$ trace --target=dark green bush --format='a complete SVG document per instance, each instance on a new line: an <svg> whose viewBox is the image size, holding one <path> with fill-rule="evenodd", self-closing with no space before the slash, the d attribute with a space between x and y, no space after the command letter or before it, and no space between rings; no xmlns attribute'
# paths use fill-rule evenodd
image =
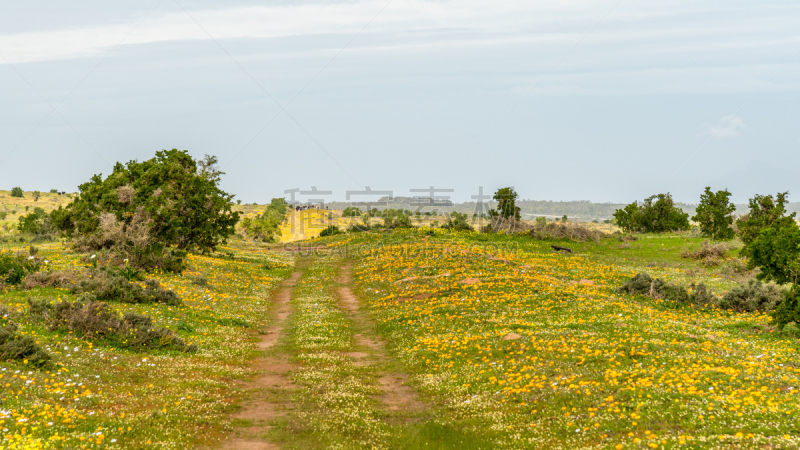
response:
<svg viewBox="0 0 800 450"><path fill-rule="evenodd" d="M742 284L725 293L723 297L718 302L719 307L725 309L729 309L740 312L768 312L772 311L781 303L783 294L775 285L765 284L755 280L750 280L748 284Z"/></svg>
<svg viewBox="0 0 800 450"><path fill-rule="evenodd" d="M32 337L18 334L12 327L4 326L0 326L0 360L8 360L27 361L30 365L39 367L50 365L51 357L46 351L40 347Z"/></svg>
<svg viewBox="0 0 800 450"><path fill-rule="evenodd" d="M97 270L92 278L80 280L69 289L73 294L84 295L86 300L115 301L127 303L162 303L172 306L177 306L183 303L175 292L161 288L157 280L147 279L144 288L137 283L130 282L122 276L114 275L108 275Z"/></svg>
<svg viewBox="0 0 800 450"><path fill-rule="evenodd" d="M771 314L773 320L778 328L781 329L786 325L790 323L795 323L796 325L800 325L800 286L796 285L792 285L791 289L783 293L783 300Z"/></svg>
<svg viewBox="0 0 800 450"><path fill-rule="evenodd" d="M352 233L365 232L370 230L371 229L370 225L366 223L361 223L363 224L353 224L348 227L347 230L348 233Z"/></svg>
<svg viewBox="0 0 800 450"><path fill-rule="evenodd" d="M197 350L196 345L188 345L170 329L153 327L152 319L146 316L128 312L121 317L105 303L94 301L83 302L79 300L73 303L64 301L53 304L29 299L29 315L36 319L43 320L51 331L59 330L67 331L86 339L111 341L114 345L139 350L169 348L190 353Z"/></svg>
<svg viewBox="0 0 800 450"><path fill-rule="evenodd" d="M469 217L466 213L452 212L449 216L447 222L441 227L443 228L452 230L457 231L474 231L474 229L468 222Z"/></svg>
<svg viewBox="0 0 800 450"><path fill-rule="evenodd" d="M336 226L334 225L330 225L321 231L319 237L333 236L341 233L340 229Z"/></svg>
<svg viewBox="0 0 800 450"><path fill-rule="evenodd" d="M706 306L716 306L715 298L702 282L698 286L693 283L687 288L674 284L668 283L658 278L654 279L649 275L644 273L640 273L627 281L619 289L620 293L644 295L657 299L661 299L676 304Z"/></svg>
<svg viewBox="0 0 800 450"><path fill-rule="evenodd" d="M675 206L672 196L668 193L655 195L648 198L640 205L636 201L613 213L618 226L628 232L634 231L643 232L664 232L690 229L688 214Z"/></svg>
<svg viewBox="0 0 800 450"><path fill-rule="evenodd" d="M348 207L343 210L342 217L360 217L363 213L359 208L355 207Z"/></svg>
<svg viewBox="0 0 800 450"><path fill-rule="evenodd" d="M23 191L21 187L13 187L11 190L11 197L14 197L21 198L24 196Z"/></svg>

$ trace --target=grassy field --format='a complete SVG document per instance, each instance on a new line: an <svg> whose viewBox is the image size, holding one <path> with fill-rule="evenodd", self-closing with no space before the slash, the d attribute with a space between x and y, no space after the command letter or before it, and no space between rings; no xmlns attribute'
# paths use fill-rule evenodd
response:
<svg viewBox="0 0 800 450"><path fill-rule="evenodd" d="M339 235L310 241L326 249L293 253L237 239L213 255L191 255L185 274L150 274L182 298L184 306L111 304L116 311L143 313L200 348L192 355L171 350L133 351L102 341L80 339L67 332L49 330L26 316L28 298L75 300L68 290L38 287L30 290L7 288L0 296L0 304L13 313L0 321L14 320L23 334L33 336L53 356L56 366L39 370L19 361L0 362L0 448L236 448L239 442L266 441L283 448L614 448L797 448L800 443L798 329L774 330L767 315L675 306L645 297L617 294L616 287L639 271L680 283L704 282L718 295L752 275L742 269L735 246L729 258L713 268L681 257L684 250L698 248L704 239L687 234L641 235L634 242L612 238L586 243L538 241L527 237L438 231L433 235L417 230ZM38 247L38 255L48 260L48 270L87 270L90 260L68 252L60 242ZM551 243L572 247L574 254L553 253ZM22 246L8 251L30 251Z"/></svg>
<svg viewBox="0 0 800 450"><path fill-rule="evenodd" d="M192 354L164 350L141 352L118 348L103 342L80 339L70 333L51 331L32 321L26 320L27 299L75 300L66 289L37 288L27 291L12 289L0 295L0 304L16 314L10 319L0 319L0 326L12 318L19 325L21 334L32 336L53 356L57 366L37 371L21 361L0 363L0 381L3 387L0 397L0 448L186 448L204 442L218 440L230 422L227 414L235 409L234 404L242 395L234 383L251 373L248 363L252 357L254 336L268 324L269 294L271 287L285 276L293 261L280 254L266 255L262 247L235 245L221 250L236 253L236 260L219 256L190 256L189 269L182 276L170 274L149 274L181 297L184 306L112 304L118 312L136 312L154 318L154 324L176 330L186 341L198 345L199 352ZM40 245L38 255L49 261L50 270L83 270L89 265L76 255L66 252L61 244ZM264 269L266 259L283 268Z"/></svg>

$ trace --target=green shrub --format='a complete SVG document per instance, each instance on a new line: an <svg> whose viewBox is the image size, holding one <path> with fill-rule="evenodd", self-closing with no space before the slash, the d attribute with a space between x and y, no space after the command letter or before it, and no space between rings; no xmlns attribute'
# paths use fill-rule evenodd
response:
<svg viewBox="0 0 800 450"><path fill-rule="evenodd" d="M21 198L24 196L23 191L21 187L13 187L10 194L12 198L13 197Z"/></svg>
<svg viewBox="0 0 800 450"><path fill-rule="evenodd" d="M698 286L693 283L687 288L666 282L658 278L654 279L649 275L644 273L640 273L627 281L619 289L620 293L631 294L645 295L655 299L661 299L675 304L705 306L716 306L715 298L702 282Z"/></svg>
<svg viewBox="0 0 800 450"><path fill-rule="evenodd" d="M5 220L8 214L7 212L3 211L1 211L0 214L0 220Z"/></svg>
<svg viewBox="0 0 800 450"><path fill-rule="evenodd" d="M18 217L19 224L17 226L19 232L30 234L41 237L54 235L57 231L49 215L40 207L35 207L32 213Z"/></svg>
<svg viewBox="0 0 800 450"><path fill-rule="evenodd" d="M353 233L364 232L369 231L371 228L369 224L363 223L361 224L352 224L348 227L346 231L349 233Z"/></svg>
<svg viewBox="0 0 800 450"><path fill-rule="evenodd" d="M340 229L336 226L334 225L330 225L324 229L320 232L319 237L333 236L341 233Z"/></svg>
<svg viewBox="0 0 800 450"><path fill-rule="evenodd" d="M57 189L51 189L50 188L49 193L56 194L59 192Z"/></svg>
<svg viewBox="0 0 800 450"><path fill-rule="evenodd" d="M27 361L28 364L38 367L48 366L51 360L51 356L37 344L34 338L16 333L15 329L5 326L0 326L0 360L6 360Z"/></svg>
<svg viewBox="0 0 800 450"><path fill-rule="evenodd" d="M449 216L447 222L441 227L443 228L458 231L474 231L474 229L468 222L468 217L469 217L466 213L452 212Z"/></svg>
<svg viewBox="0 0 800 450"><path fill-rule="evenodd" d="M774 310L782 301L782 292L774 285L765 284L755 280L750 280L748 284L742 284L725 293L723 297L718 302L718 306L724 309L728 309L740 312L769 312Z"/></svg>
<svg viewBox="0 0 800 450"><path fill-rule="evenodd" d="M724 243L720 243L712 245L708 241L704 241L699 249L693 250L687 250L683 252L682 257L702 262L704 265L711 267L719 265L720 261L726 257L728 250L728 245Z"/></svg>
<svg viewBox="0 0 800 450"><path fill-rule="evenodd" d="M270 203L262 214L254 219L246 218L241 221L241 227L245 234L254 239L266 242L275 242L280 235L279 225L286 219L286 214L291 206L286 202L284 198L273 198Z"/></svg>
<svg viewBox="0 0 800 450"><path fill-rule="evenodd" d="M186 352L197 351L196 345L188 345L170 329L153 327L152 319L146 316L128 312L121 317L105 303L94 301L84 302L80 300L73 303L67 302L50 303L29 299L29 316L45 322L50 331L58 330L67 331L86 339L110 341L115 345L136 350L170 348Z"/></svg>
<svg viewBox="0 0 800 450"><path fill-rule="evenodd" d="M70 291L76 295L83 295L86 300L115 301L134 304L145 303L162 303L172 306L180 306L182 302L176 293L170 290L163 289L157 281L150 279L146 280L144 288L137 283L130 282L124 277L117 275L107 275L102 272L96 271L93 278L80 280L70 287Z"/></svg>
<svg viewBox="0 0 800 450"><path fill-rule="evenodd" d="M664 232L690 229L688 214L675 206L672 196L668 193L655 195L648 198L640 205L636 201L615 212L614 216L619 227L628 232L636 231L641 232Z"/></svg>
<svg viewBox="0 0 800 450"><path fill-rule="evenodd" d="M0 281L4 282L11 285L16 285L21 283L27 274L38 271L41 267L41 261L35 257L21 254L3 253L0 256Z"/></svg>

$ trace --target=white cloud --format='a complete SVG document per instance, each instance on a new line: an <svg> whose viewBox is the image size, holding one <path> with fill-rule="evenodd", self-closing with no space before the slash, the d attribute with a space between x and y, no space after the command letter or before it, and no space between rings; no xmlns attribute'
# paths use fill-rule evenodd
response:
<svg viewBox="0 0 800 450"><path fill-rule="evenodd" d="M708 131L712 138L722 140L740 136L740 130L746 128L746 126L741 118L735 114L722 117L718 120L716 125L706 124Z"/></svg>

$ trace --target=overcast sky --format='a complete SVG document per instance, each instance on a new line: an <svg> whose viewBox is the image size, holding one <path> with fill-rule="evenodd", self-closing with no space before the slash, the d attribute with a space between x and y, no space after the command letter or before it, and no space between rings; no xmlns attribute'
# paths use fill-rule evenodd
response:
<svg viewBox="0 0 800 450"><path fill-rule="evenodd" d="M627 202L669 190L679 201L696 202L704 186L730 190L738 203L755 194L791 190L790 200L800 201L800 3L789 1L688 1L582 0L532 1L419 0L230 2L125 0L112 2L3 1L0 17L0 189L72 190L96 173L109 174L113 162L149 158L160 148L188 149L193 155L217 154L226 174L222 187L246 202L265 202L291 188L332 190L334 199L344 200L347 190L393 190L395 195L420 195L408 189L432 186L455 189L454 200L467 200L482 185L486 191L513 184L522 198Z"/></svg>

